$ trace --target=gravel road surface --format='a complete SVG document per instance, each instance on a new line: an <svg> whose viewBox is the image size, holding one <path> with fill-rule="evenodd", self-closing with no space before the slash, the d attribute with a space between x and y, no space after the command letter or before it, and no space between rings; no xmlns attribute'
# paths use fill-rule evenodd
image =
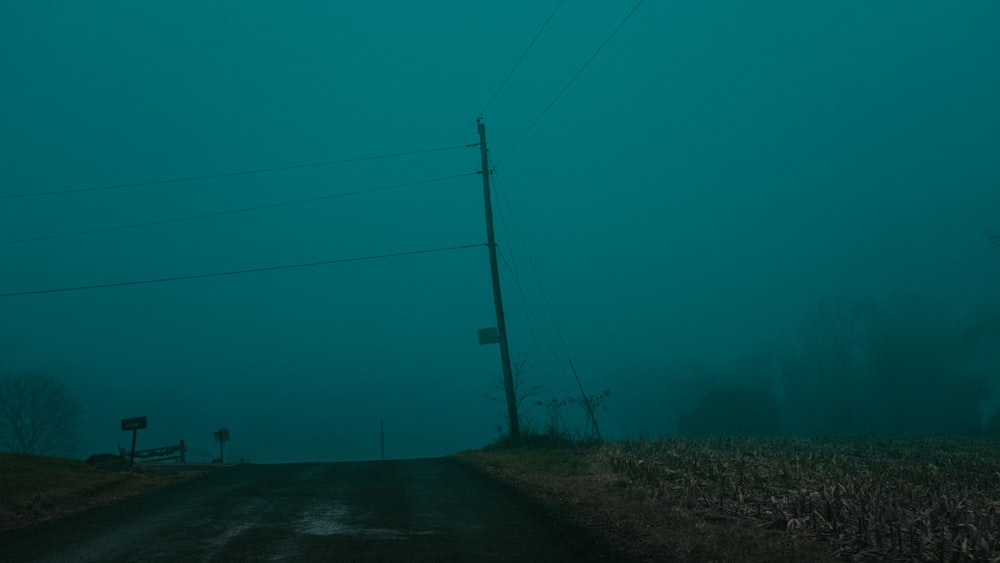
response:
<svg viewBox="0 0 1000 563"><path fill-rule="evenodd" d="M0 561L50 561L54 562L117 561L511 561L581 562L614 560L591 537L558 518L536 502L499 481L457 461L445 458L435 459L367 462L266 465L241 465L212 472L204 477L176 483L153 492L32 528L0 535Z"/></svg>

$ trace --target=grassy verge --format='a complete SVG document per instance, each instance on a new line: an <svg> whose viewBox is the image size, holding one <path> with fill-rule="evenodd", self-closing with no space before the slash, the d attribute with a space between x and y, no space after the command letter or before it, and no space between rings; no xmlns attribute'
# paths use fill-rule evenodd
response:
<svg viewBox="0 0 1000 563"><path fill-rule="evenodd" d="M0 533L21 528L29 527L44 521L58 518L93 507L109 503L156 488L178 479L193 476L193 471L172 476L158 475L142 471L111 471L94 468L82 461L44 456L0 453Z"/></svg>
<svg viewBox="0 0 1000 563"><path fill-rule="evenodd" d="M708 440L633 440L601 445L540 448L496 448L465 452L458 456L527 490L601 537L626 558L649 561L907 561L920 560L951 561L996 560L1000 555L1000 449L993 441L965 439L830 439L816 440L727 438Z"/></svg>

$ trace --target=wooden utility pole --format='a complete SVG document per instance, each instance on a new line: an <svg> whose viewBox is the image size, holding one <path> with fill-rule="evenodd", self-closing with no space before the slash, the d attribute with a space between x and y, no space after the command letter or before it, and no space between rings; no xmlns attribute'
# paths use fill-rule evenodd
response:
<svg viewBox="0 0 1000 563"><path fill-rule="evenodd" d="M491 199L490 184L490 174L486 138L485 127L480 116L477 120L480 141L482 174L483 182L487 236L493 292L497 322L497 328L501 358L508 414L510 440L514 443L520 442L520 434L516 400L501 294Z"/></svg>

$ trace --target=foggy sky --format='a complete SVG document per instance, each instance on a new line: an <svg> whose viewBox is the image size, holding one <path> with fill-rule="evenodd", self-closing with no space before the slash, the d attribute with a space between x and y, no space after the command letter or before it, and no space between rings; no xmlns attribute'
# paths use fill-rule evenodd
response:
<svg viewBox="0 0 1000 563"><path fill-rule="evenodd" d="M674 392L667 365L678 356L723 361L764 343L788 341L802 312L828 296L923 295L960 315L997 299L1000 255L983 234L1000 230L1000 5L989 2L646 2L518 145L511 147L630 10L634 2L566 1L483 116L494 161L498 237L512 350L534 366L531 376L546 399L574 394L559 332L588 392L613 391L602 423L610 436L669 430L675 417L658 400ZM474 3L172 3L168 5L14 1L0 7L0 195L94 187L291 165L476 143L475 120L556 2ZM501 370L496 346L478 346L475 329L495 325L486 248L219 278L0 299L0 370L43 370L68 385L84 401L84 453L114 450L120 417L149 416L139 447L187 440L195 456L213 456L212 431L227 425L235 454L257 461L365 459L378 456L378 419L385 418L389 457L433 456L485 444L504 421L502 405L485 398ZM479 150L467 148L400 158L114 190L0 200L0 241L190 216L462 174L462 178L223 217L0 246L0 293L226 271L484 243L485 239ZM549 299L539 292L532 263Z"/></svg>

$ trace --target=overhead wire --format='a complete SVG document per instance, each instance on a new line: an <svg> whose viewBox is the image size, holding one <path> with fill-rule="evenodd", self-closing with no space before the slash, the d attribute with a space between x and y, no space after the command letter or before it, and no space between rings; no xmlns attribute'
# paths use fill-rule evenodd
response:
<svg viewBox="0 0 1000 563"><path fill-rule="evenodd" d="M577 79L589 66L631 18L642 4L644 0L639 0L605 39L594 51L508 149L494 163L490 157L492 170L487 172L492 173L509 156L561 98ZM588 413L598 438L600 438L600 432L594 412L592 402L585 392L548 297L545 291L530 253L508 198L507 204L536 280L573 375L581 394L581 400ZM518 66L541 32L540 29L525 51L488 101L479 117L481 119L483 114ZM511 270L526 306L533 316L533 311L527 301L516 270L516 266L508 263L505 257L504 264ZM542 27L543 30L563 2L560 2Z"/></svg>
<svg viewBox="0 0 1000 563"><path fill-rule="evenodd" d="M486 242L473 244L417 250L340 259L327 260L286 265L273 266L216 272L116 282L55 288L4 293L0 293L0 298L8 298L35 295L71 292L98 289L164 283L189 280L233 276L281 270L297 269L352 262L357 262L451 251L487 246Z"/></svg>
<svg viewBox="0 0 1000 563"><path fill-rule="evenodd" d="M569 356L568 348L557 321L548 296L540 279L535 263L529 250L524 236L516 217L513 212L513 208L504 190L502 194L521 244L525 251L531 271L542 296L562 347L567 356Z"/></svg>
<svg viewBox="0 0 1000 563"><path fill-rule="evenodd" d="M520 239L540 292L546 305L550 318L566 357L568 364L581 395L582 402L588 412L596 432L600 439L600 432L592 405L585 391L562 332L547 294L542 283L533 259L529 250L513 209L504 189L503 196ZM521 292L522 297L526 300L523 290ZM520 290L520 281L516 282ZM494 169L494 178L496 178Z"/></svg>
<svg viewBox="0 0 1000 563"><path fill-rule="evenodd" d="M14 239L0 240L0 246L94 234L142 228L152 226L184 222L239 214L341 198L364 194L444 181L478 174L478 172L465 173L426 179L371 188L307 198L202 214L170 218L116 226Z"/></svg>
<svg viewBox="0 0 1000 563"><path fill-rule="evenodd" d="M27 192L11 194L0 194L0 200L22 199L47 196L123 189L154 186L169 184L263 174L300 169L330 166L342 164L395 158L455 150L479 146L474 143L382 154L281 166L224 172L211 174L186 176L138 182L100 185L88 187L69 188L39 192Z"/></svg>
<svg viewBox="0 0 1000 563"><path fill-rule="evenodd" d="M551 354L556 360L558 365L565 376L569 377L570 375L563 366L561 360L560 355L556 349L544 328L539 317L532 306L523 287L515 268L513 268L505 253L498 246L498 255L509 273L510 272L515 281L515 286L525 308L529 328L534 324L540 333ZM536 348L535 353L540 355Z"/></svg>
<svg viewBox="0 0 1000 563"><path fill-rule="evenodd" d="M539 317L530 303L522 283L513 248L510 248L510 260L498 245L498 254L511 275L523 303L528 321L527 325L532 332L536 326L550 352L565 375L570 375L563 368L559 353L553 344ZM498 175L493 173L494 185L497 189L493 190L493 197L497 200L494 208L502 210L499 214L500 222L505 231L509 233L511 230L507 225L498 194L503 193L503 197L506 199L505 189ZM512 220L516 221L508 199L507 204L508 211L511 215ZM541 357L536 347L535 353Z"/></svg>
<svg viewBox="0 0 1000 563"><path fill-rule="evenodd" d="M539 37L562 5L565 0L560 0L533 37L499 85L494 91L484 106L479 112L478 116L481 120L486 111L520 65ZM467 136L470 131L474 129L474 125L470 125L463 131L463 136L468 144L469 141Z"/></svg>
<svg viewBox="0 0 1000 563"><path fill-rule="evenodd" d="M569 351L555 315L550 301L542 283L536 266L522 230L515 214L511 203L505 189L499 190L515 228L514 229L517 234L523 248L535 281L546 305L549 316L552 321L564 353L569 357ZM493 176L497 181L498 184L502 184L495 169L493 169Z"/></svg>
<svg viewBox="0 0 1000 563"><path fill-rule="evenodd" d="M556 13L560 8L564 2L564 0L559 1L543 23L499 85L490 97L478 115L482 117L497 96L507 83L516 70L525 58Z"/></svg>
<svg viewBox="0 0 1000 563"><path fill-rule="evenodd" d="M629 20L642 4L644 0L639 0L608 36L576 72L542 111L531 123L527 128L507 150L501 156L497 161L498 165L504 161L509 155L534 128L583 72L619 31Z"/></svg>

